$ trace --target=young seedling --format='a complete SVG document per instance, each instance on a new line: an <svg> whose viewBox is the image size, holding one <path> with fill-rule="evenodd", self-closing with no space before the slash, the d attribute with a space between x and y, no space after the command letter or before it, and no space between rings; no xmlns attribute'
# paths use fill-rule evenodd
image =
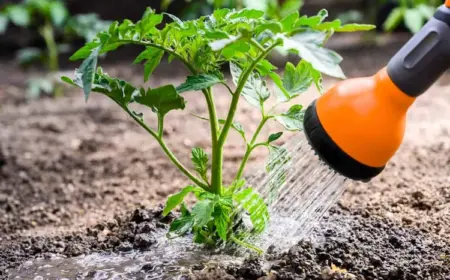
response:
<svg viewBox="0 0 450 280"><path fill-rule="evenodd" d="M172 238L192 233L195 242L215 246L225 243L234 243L259 251L256 247L246 242L246 237L261 234L266 228L270 218L266 202L242 177L250 155L257 147L267 147L271 153L270 157L276 159L285 151L272 143L282 137L282 132L274 133L267 139L261 141L258 136L268 121L278 121L287 131L298 131L302 129L303 108L300 104L295 104L285 113L275 113L276 106L271 109L267 108L266 102L272 94L265 80L271 80L275 85L274 94L279 104L291 101L314 84L321 91L322 73L335 77L345 78L339 65L342 59L339 55L323 46L326 40L335 32L347 32L373 29L372 25L342 25L340 21L325 22L328 13L323 9L317 16L307 17L294 12L279 21L265 19L263 11L248 9L238 11L226 9L217 10L211 15L191 21L183 21L172 15L157 14L149 8L145 12L141 20L135 23L128 20L113 23L108 30L100 33L72 56L72 60L85 59L75 73L75 78L62 77L65 82L84 89L85 99L93 92L108 96L157 141L170 160L193 183L170 197L162 214L167 215L180 205L181 215L171 224L168 236ZM183 94L189 91L201 91L207 105L209 115L200 117L210 123L212 155L208 155L202 148L194 148L191 156L196 175L180 162L167 145L164 139L165 116L172 111L185 109L186 104ZM184 83L176 87L171 84L155 88L137 87L128 82L107 75L97 64L98 56L126 45L139 45L145 48L133 63L144 63L144 81L148 80L166 54L169 61L178 60L191 72ZM247 147L244 157L233 182L225 183L222 178L224 149L230 130L235 130L241 135ZM241 97L261 112L261 121L253 136L249 137L242 125L234 121ZM304 59L296 66L288 62L281 78L276 72L276 68L266 58L276 48L281 48L300 56ZM227 114L224 118L217 114L213 88L223 87L230 93L231 103ZM159 121L152 127L146 123L143 113L135 111L129 106L134 103L149 107ZM234 86L228 84L221 70L223 65L229 65ZM190 209L182 202L188 194L194 194L198 202ZM168 17L174 21L160 28L164 16ZM268 166L269 170L286 161L275 160ZM251 223L250 227L242 221L245 214Z"/></svg>
<svg viewBox="0 0 450 280"><path fill-rule="evenodd" d="M46 49L42 50L38 48L24 48L18 52L17 57L19 63L26 65L39 60L45 63L49 71L54 74L59 71L59 63L58 58L60 53L65 52L70 48L67 44L59 44L56 38L62 35L69 37L80 37L89 41L100 31L104 30L109 26L110 22L101 21L97 15L92 14L70 17L67 9L61 0L26 0L19 4L14 4L6 5L0 12L0 35L6 31L9 21L17 26L26 28L37 29L37 31L45 43ZM32 79L28 81L29 87L28 91L31 96L38 96L42 93L59 95L61 89L57 85L52 74L48 77Z"/></svg>
<svg viewBox="0 0 450 280"><path fill-rule="evenodd" d="M416 33L421 30L423 26L429 19L433 17L437 7L443 3L443 1L437 0L415 0L409 1L403 0L399 2L399 6L392 10L385 22L383 26L385 31L394 31L400 24L404 23L405 25L412 33Z"/></svg>

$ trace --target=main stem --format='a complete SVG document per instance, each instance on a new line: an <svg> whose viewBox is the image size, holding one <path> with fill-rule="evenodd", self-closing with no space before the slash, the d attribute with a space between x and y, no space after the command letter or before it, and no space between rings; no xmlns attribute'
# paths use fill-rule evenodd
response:
<svg viewBox="0 0 450 280"><path fill-rule="evenodd" d="M218 131L219 124L212 92L212 88L207 88L205 95L207 102L210 119L211 132L212 144L212 159L211 178L210 189L211 187L211 192L220 195L222 194L222 166L221 166L223 155L222 148L218 146L218 137L219 129Z"/></svg>
<svg viewBox="0 0 450 280"><path fill-rule="evenodd" d="M223 162L223 148L235 116L240 96L243 89L248 79L260 61L266 57L278 44L277 42L271 46L263 51L253 62L249 68L241 75L238 86L233 96L226 121L223 127L219 137L217 149L216 153L219 153L214 164L213 169L216 168L222 172ZM220 181L214 183L222 185L222 179L220 175Z"/></svg>

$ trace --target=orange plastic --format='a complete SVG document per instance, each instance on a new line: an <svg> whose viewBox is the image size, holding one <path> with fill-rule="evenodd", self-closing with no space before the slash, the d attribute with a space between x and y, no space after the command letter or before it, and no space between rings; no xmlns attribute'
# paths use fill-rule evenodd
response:
<svg viewBox="0 0 450 280"><path fill-rule="evenodd" d="M445 6L450 8L450 0L446 0L445 2Z"/></svg>
<svg viewBox="0 0 450 280"><path fill-rule="evenodd" d="M350 79L337 84L317 101L317 111L320 122L328 134L339 147L350 156L361 163L373 167L384 167L401 145L404 135L407 110L415 100L404 93L392 82L385 67L373 77Z"/></svg>

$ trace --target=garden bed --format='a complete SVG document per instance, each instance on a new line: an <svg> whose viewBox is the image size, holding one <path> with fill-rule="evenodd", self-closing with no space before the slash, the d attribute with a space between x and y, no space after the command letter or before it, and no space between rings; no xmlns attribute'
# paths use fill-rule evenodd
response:
<svg viewBox="0 0 450 280"><path fill-rule="evenodd" d="M87 105L80 91L69 90L63 98L25 101L21 75L13 64L3 62L0 95L0 249L0 278L8 279L7 275L28 260L54 253L71 256L94 252L119 251L126 249L152 250L154 228L167 228L167 220L160 218L158 207L167 196L185 185L186 181L169 163L154 141L138 127L113 103L101 96L93 96ZM266 259L247 261L242 264L224 265L218 268L209 264L192 267L188 277L195 279L306 279L325 279L338 270L330 271L332 264L362 279L422 279L447 280L450 276L450 193L449 161L450 101L448 95L449 87L442 85L433 88L419 100L412 110L405 144L383 175L368 184L351 183L340 202L316 231L321 238L314 244L302 242L287 253L273 252ZM188 154L193 147L206 146L210 129L200 120L185 117L189 112L205 116L206 108L196 95L186 94L188 110L170 115L164 133L168 143L177 155ZM368 74L385 64L392 50L378 50L385 54L384 59L372 60L379 55L364 51L360 55L348 54L343 66L350 75ZM225 153L225 179L230 179L236 164L244 155L244 147L238 136L233 134ZM183 82L183 76L177 77L170 66L163 66L152 80L152 86L172 83L177 85ZM259 114L244 104L238 117L248 130L256 129ZM141 74L134 69L115 65L106 69L113 75L139 80ZM218 112L225 112L228 106L226 93L217 91ZM313 91L302 96L302 104L311 101L317 93ZM253 163L262 161L266 152L260 151L253 159ZM181 160L188 165L189 157Z"/></svg>

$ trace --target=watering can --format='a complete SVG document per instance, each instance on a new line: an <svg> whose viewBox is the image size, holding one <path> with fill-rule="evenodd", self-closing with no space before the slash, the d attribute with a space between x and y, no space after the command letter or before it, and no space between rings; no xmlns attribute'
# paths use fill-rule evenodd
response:
<svg viewBox="0 0 450 280"><path fill-rule="evenodd" d="M424 27L408 41L390 61L387 66L371 77L351 79L340 82L311 104L305 112L304 128L308 141L317 155L335 171L348 178L359 181L368 181L380 174L401 145L404 136L407 112L418 96L424 93L450 66L450 0L446 0Z"/></svg>

